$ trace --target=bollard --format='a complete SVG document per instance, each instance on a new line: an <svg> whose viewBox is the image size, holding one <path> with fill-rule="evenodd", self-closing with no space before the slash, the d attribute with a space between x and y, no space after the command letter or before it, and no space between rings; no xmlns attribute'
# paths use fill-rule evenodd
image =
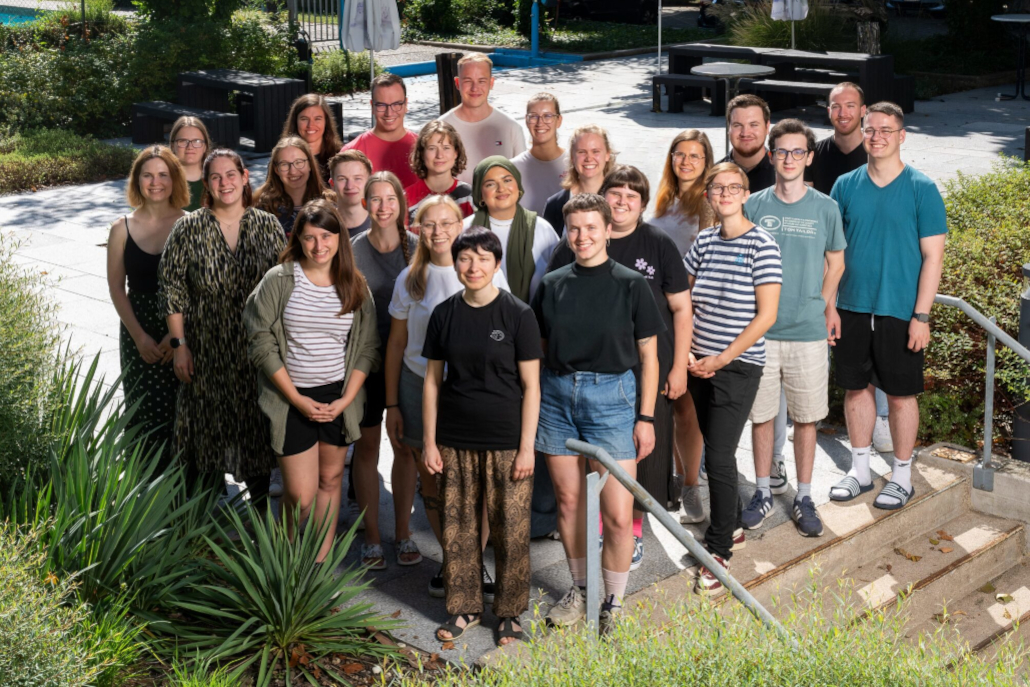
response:
<svg viewBox="0 0 1030 687"><path fill-rule="evenodd" d="M1030 400L1016 407L1014 417L1013 449L1012 454L1013 458L1025 462L1030 462ZM1024 279L1024 289L1020 297L1020 312L1018 340L1023 346L1030 347L1030 280L1030 263L1023 266L1022 271Z"/></svg>

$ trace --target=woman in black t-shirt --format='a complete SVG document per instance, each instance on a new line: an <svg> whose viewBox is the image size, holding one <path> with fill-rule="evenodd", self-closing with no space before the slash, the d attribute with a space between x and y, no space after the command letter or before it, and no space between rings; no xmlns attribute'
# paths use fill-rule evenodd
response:
<svg viewBox="0 0 1030 687"><path fill-rule="evenodd" d="M635 478L636 463L651 453L655 445L654 412L659 380L657 338L666 329L645 277L608 257L606 246L612 235L612 211L601 195L577 194L563 207L567 241L575 254L575 262L545 275L532 302L545 344L545 367L541 374L541 406L536 448L546 455L559 506L558 526L573 578L573 587L548 614L550 624L569 625L585 616L586 547L595 541L585 533L584 457L570 454L564 443L570 436L601 447ZM632 534L633 497L620 483L611 480L601 493L602 520L605 532L601 564L607 594L601 612L602 631L607 631L622 607L634 545ZM633 368L640 364L641 414L635 412L636 385Z"/></svg>
<svg viewBox="0 0 1030 687"><path fill-rule="evenodd" d="M540 399L539 360L542 356L539 328L530 308L492 282L501 265L502 250L499 238L487 228L473 227L461 234L451 247L455 268L465 289L436 306L428 324L423 353L427 363L423 400L423 459L429 474L438 474L438 487L443 499L441 520L447 612L452 616L436 633L441 642L457 640L468 628L479 624L483 607L480 530L484 503L496 552L498 589L492 609L499 618L499 646L523 638L519 617L528 607L530 576L529 545L530 506L535 458L534 447ZM443 382L445 363L449 373Z"/></svg>

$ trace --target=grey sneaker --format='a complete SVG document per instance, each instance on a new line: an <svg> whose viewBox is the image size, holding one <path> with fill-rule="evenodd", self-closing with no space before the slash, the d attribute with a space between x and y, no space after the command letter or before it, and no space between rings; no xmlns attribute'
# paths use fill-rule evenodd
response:
<svg viewBox="0 0 1030 687"><path fill-rule="evenodd" d="M683 486L681 492L681 498L683 513L680 518L681 524L694 524L703 522L705 518L703 505L701 491L699 486Z"/></svg>
<svg viewBox="0 0 1030 687"><path fill-rule="evenodd" d="M585 614L586 596L586 590L573 585L565 596L547 612L546 624L559 627L572 625L584 618Z"/></svg>
<svg viewBox="0 0 1030 687"><path fill-rule="evenodd" d="M773 495L780 495L786 492L789 487L789 483L787 477L784 460L779 456L775 456L770 477L770 490Z"/></svg>
<svg viewBox="0 0 1030 687"><path fill-rule="evenodd" d="M756 490L752 499L748 506L744 509L741 515L741 523L744 528L751 530L759 528L763 523L765 519L771 511L773 506L772 496L763 498L761 491Z"/></svg>

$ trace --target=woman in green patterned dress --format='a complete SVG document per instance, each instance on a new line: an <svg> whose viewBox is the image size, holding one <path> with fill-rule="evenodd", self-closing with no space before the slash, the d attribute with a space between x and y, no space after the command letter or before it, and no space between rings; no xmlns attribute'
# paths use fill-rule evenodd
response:
<svg viewBox="0 0 1030 687"><path fill-rule="evenodd" d="M224 472L246 481L253 499L266 495L275 457L269 446L268 424L259 408L256 372L248 358L248 339L242 318L246 299L268 269L274 266L285 244L282 230L276 217L253 207L249 175L238 153L218 148L206 158L203 170L205 188L203 207L176 222L160 263L160 285L167 299L167 319L173 351L175 374L182 383L177 403L176 432L177 445L190 471L190 484L202 473L206 484L219 485Z"/></svg>
<svg viewBox="0 0 1030 687"><path fill-rule="evenodd" d="M125 397L128 406L137 405L134 418L148 434L153 446L163 446L161 469L166 468L174 454L173 434L178 383L171 365L172 351L165 319L165 302L158 292L158 267L162 252L173 226L185 213L181 208L188 202L189 194L184 170L170 149L157 145L142 150L131 167L127 190L127 201L134 211L111 224L107 250L107 277L111 299L120 318L120 355Z"/></svg>

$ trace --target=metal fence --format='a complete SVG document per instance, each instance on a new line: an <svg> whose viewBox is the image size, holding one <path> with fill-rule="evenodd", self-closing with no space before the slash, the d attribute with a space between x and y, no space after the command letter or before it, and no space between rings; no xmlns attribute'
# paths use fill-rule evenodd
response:
<svg viewBox="0 0 1030 687"><path fill-rule="evenodd" d="M297 22L301 29L302 33L312 45L324 49L339 45L340 18L341 0L288 0L287 5L290 19Z"/></svg>

